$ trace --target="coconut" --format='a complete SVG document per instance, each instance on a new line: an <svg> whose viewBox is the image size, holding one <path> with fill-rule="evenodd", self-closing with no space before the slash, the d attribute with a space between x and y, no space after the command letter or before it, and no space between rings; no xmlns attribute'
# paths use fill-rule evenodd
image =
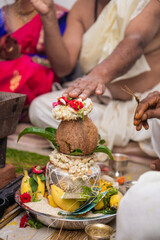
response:
<svg viewBox="0 0 160 240"><path fill-rule="evenodd" d="M83 121L83 119L64 121L62 121L58 127L56 134L56 142L59 147L60 152L64 153L65 154L71 154L75 149L79 149L82 151L83 155L88 155L92 154L98 143L98 132L96 127L92 121L91 119L86 116L85 117Z"/></svg>

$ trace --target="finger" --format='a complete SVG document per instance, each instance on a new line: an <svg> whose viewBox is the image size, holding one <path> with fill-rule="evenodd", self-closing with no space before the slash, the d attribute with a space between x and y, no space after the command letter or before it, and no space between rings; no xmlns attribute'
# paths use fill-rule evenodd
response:
<svg viewBox="0 0 160 240"><path fill-rule="evenodd" d="M95 86L93 85L88 85L79 96L81 98L83 99L81 100L84 100L92 94L95 90Z"/></svg>
<svg viewBox="0 0 160 240"><path fill-rule="evenodd" d="M144 127L147 131L149 128L149 126L147 121L142 121L143 128Z"/></svg>
<svg viewBox="0 0 160 240"><path fill-rule="evenodd" d="M136 126L140 124L141 120L141 119L136 120L138 119L134 119L133 125L134 124Z"/></svg>
<svg viewBox="0 0 160 240"><path fill-rule="evenodd" d="M136 126L136 130L139 131L142 129L142 122L141 122Z"/></svg>
<svg viewBox="0 0 160 240"><path fill-rule="evenodd" d="M68 88L64 91L62 96L67 97L69 97L69 93L73 91L75 87L73 86L72 86Z"/></svg>
<svg viewBox="0 0 160 240"><path fill-rule="evenodd" d="M158 159L154 161L150 164L150 168L153 170L160 171L160 159Z"/></svg>
<svg viewBox="0 0 160 240"><path fill-rule="evenodd" d="M98 95L102 95L104 93L105 89L105 85L101 83L99 83L96 88L95 93Z"/></svg>
<svg viewBox="0 0 160 240"><path fill-rule="evenodd" d="M160 119L160 108L156 108L158 109L150 109L145 112L142 116L142 121L144 121L148 119L156 118Z"/></svg>
<svg viewBox="0 0 160 240"><path fill-rule="evenodd" d="M148 103L146 102L140 102L137 107L135 113L134 118L136 119L140 119L144 113L147 109L148 107Z"/></svg>
<svg viewBox="0 0 160 240"><path fill-rule="evenodd" d="M150 108L150 107L154 107L158 102L159 100L159 96L156 94L152 94L149 98L149 96L142 100L138 105L136 109L134 118L136 119L140 119L146 110Z"/></svg>

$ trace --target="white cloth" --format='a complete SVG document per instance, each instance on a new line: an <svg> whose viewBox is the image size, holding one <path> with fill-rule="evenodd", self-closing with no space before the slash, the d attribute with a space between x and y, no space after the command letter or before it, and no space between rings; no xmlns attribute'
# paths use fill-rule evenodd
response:
<svg viewBox="0 0 160 240"><path fill-rule="evenodd" d="M0 8L2 8L2 7L7 5L12 4L17 1L15 0L0 0Z"/></svg>
<svg viewBox="0 0 160 240"><path fill-rule="evenodd" d="M152 121L152 125L151 129L152 133L151 138L152 145L155 152L159 159L160 159L160 120L158 119L153 119Z"/></svg>
<svg viewBox="0 0 160 240"><path fill-rule="evenodd" d="M84 33L81 52L80 57L80 65L82 70L85 74L87 73L98 64L100 63L110 55L118 44L124 37L125 31L127 26L130 21L140 13L149 2L151 0L111 0L105 7L101 13L97 20L85 34ZM117 81L121 79L126 79L140 74L147 71L150 71L150 68L143 54L128 72L122 76L112 81L113 82Z"/></svg>
<svg viewBox="0 0 160 240"><path fill-rule="evenodd" d="M111 100L108 105L104 105L96 103L93 104L93 109L89 116L97 127L99 133L103 139L105 139L109 148L112 149L113 145L121 146L125 146L131 140L138 141L142 141L151 137L152 134L151 127L146 132L145 128L138 132L133 124L133 118L135 110L137 106L137 103L134 98L130 101L125 102L121 101ZM30 107L29 112L30 119L33 125L43 128L50 126L57 128L59 123L60 122L52 118L52 102L57 101L57 97L61 97L64 90L60 91L56 91L49 93L43 95L36 98L32 103ZM160 83L149 91L156 91L154 90L160 91ZM148 92L142 94L138 94L141 100L148 95Z"/></svg>
<svg viewBox="0 0 160 240"><path fill-rule="evenodd" d="M153 171L149 171L141 176L136 184L130 188L121 200L117 214L117 227L116 240L160 240L160 172Z"/></svg>

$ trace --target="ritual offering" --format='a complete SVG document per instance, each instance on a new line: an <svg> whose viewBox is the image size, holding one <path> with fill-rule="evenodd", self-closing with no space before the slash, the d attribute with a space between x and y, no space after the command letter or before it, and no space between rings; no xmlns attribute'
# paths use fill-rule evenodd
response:
<svg viewBox="0 0 160 240"><path fill-rule="evenodd" d="M88 98L84 101L81 99L75 99L63 97L59 97L57 102L52 103L53 108L52 113L54 118L61 121L57 129L49 127L45 129L34 127L24 129L20 134L18 140L25 134L36 134L44 137L51 141L54 146L54 150L49 154L50 159L45 168L35 166L31 177L28 176L26 172L21 185L20 196L16 198L19 203L23 202L23 207L40 214L44 214L49 216L49 218L56 217L57 221L60 220L73 221L74 223L78 220L83 222L83 224L69 226L64 224L64 228L73 229L71 228L78 229L85 227L84 221L95 221L102 218L105 224L106 223L114 218L122 195L118 190L118 183L113 180L103 180L101 177L101 172L99 167L96 163L98 163L97 152L101 152L105 153L113 160L112 152L104 145L105 141L100 138L96 127L88 115L91 111L93 107L92 101Z"/></svg>

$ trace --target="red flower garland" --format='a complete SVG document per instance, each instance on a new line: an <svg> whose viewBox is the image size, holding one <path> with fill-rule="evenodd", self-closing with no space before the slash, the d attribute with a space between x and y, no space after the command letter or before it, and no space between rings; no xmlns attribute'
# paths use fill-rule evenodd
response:
<svg viewBox="0 0 160 240"><path fill-rule="evenodd" d="M66 106L68 105L74 109L76 111L78 111L83 108L83 103L80 101L75 100L77 99L69 99L65 97L60 97L59 99L58 97L58 102L53 102L52 104L53 108L57 106L58 105L66 105Z"/></svg>

